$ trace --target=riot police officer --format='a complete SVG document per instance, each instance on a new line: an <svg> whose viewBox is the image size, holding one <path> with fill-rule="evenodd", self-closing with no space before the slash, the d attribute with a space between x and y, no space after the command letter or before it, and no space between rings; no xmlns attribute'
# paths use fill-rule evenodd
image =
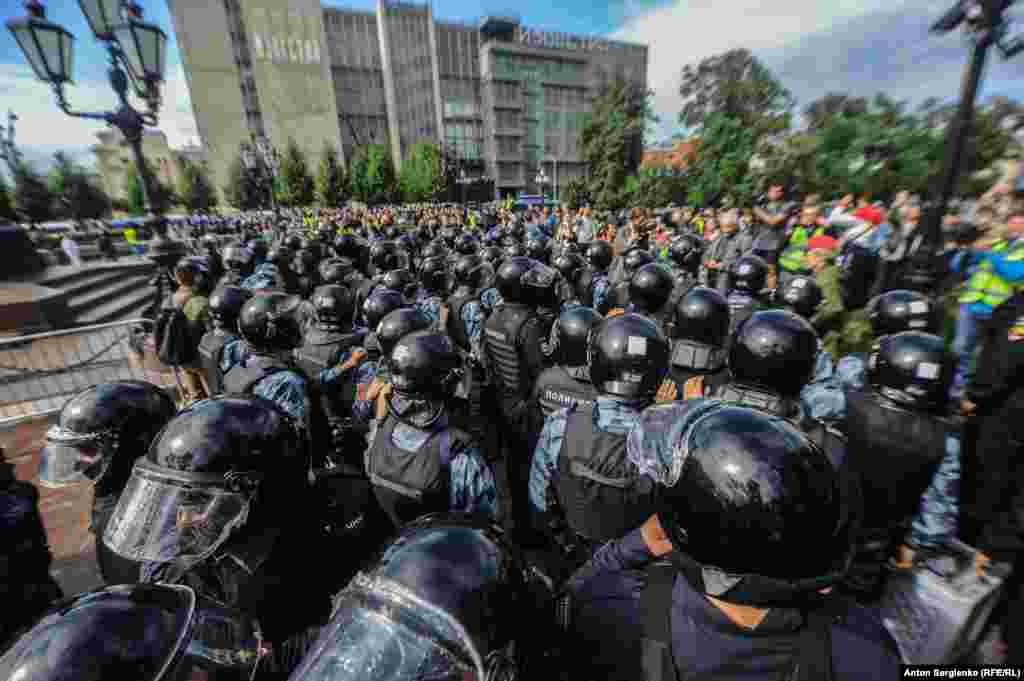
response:
<svg viewBox="0 0 1024 681"><path fill-rule="evenodd" d="M447 269L445 259L441 257L431 257L424 260L421 264L418 274L420 289L417 300L414 306L434 322L439 321L441 308L444 302L443 296L447 285Z"/></svg>
<svg viewBox="0 0 1024 681"><path fill-rule="evenodd" d="M531 402L531 432L530 441L536 441L547 418L557 410L574 405L592 406L596 399L596 391L590 379L587 355L587 345L590 332L603 319L591 308L576 306L563 310L552 329L553 358L556 365L547 368L539 375L533 387Z"/></svg>
<svg viewBox="0 0 1024 681"><path fill-rule="evenodd" d="M301 249L296 251L292 261L291 268L296 277L297 294L301 297L306 299L319 284L318 271L318 262L316 256L311 250L305 249Z"/></svg>
<svg viewBox="0 0 1024 681"><path fill-rule="evenodd" d="M252 253L241 244L228 245L224 250L222 258L225 272L217 285L240 285L245 278L252 272Z"/></svg>
<svg viewBox="0 0 1024 681"><path fill-rule="evenodd" d="M451 399L455 387L461 379L461 359L451 340L442 333L419 331L405 336L397 342L388 359L389 378L392 390L386 399L388 412L378 429L366 458L366 469L381 508L397 527L426 513L450 510L487 514L498 519L498 501L493 475L481 455L478 444L471 434L453 427L450 422Z"/></svg>
<svg viewBox="0 0 1024 681"><path fill-rule="evenodd" d="M605 319L590 334L588 349L590 377L597 394L594 404L567 407L554 412L546 421L534 452L529 481L529 498L535 521L577 561L602 543L620 536L641 524L654 510L651 483L643 478L625 456L626 436L644 408L651 404L666 372L669 356L669 343L653 321L639 315L628 313Z"/></svg>
<svg viewBox="0 0 1024 681"><path fill-rule="evenodd" d="M629 311L650 318L656 323L663 334L669 335L669 331L674 322L675 306L670 304L675 283L669 270L658 263L652 262L638 268L629 281Z"/></svg>
<svg viewBox="0 0 1024 681"><path fill-rule="evenodd" d="M729 380L726 345L729 337L730 313L726 298L716 289L702 286L693 288L677 303L672 353L670 363L670 374L676 389L669 399L686 399L709 396Z"/></svg>
<svg viewBox="0 0 1024 681"><path fill-rule="evenodd" d="M823 294L821 288L812 277L797 275L790 278L784 283L778 286L774 294L774 302L779 308L791 311L810 321L823 300Z"/></svg>
<svg viewBox="0 0 1024 681"><path fill-rule="evenodd" d="M582 273L577 282L577 292L578 298L583 305L591 307L601 314L606 314L609 308L608 299L610 284L608 277L608 269L613 259L613 248L607 241L598 240L590 243L585 252L585 258L589 267Z"/></svg>
<svg viewBox="0 0 1024 681"><path fill-rule="evenodd" d="M552 592L500 529L480 518L463 514L433 514L405 526L395 540L384 547L379 562L357 577L337 598L335 610L316 647L291 677L295 681L322 681L342 674L351 681L378 681L384 671L389 681L421 681L426 678L449 679L509 680L520 678L549 678L550 670L543 667L554 636L551 614Z"/></svg>
<svg viewBox="0 0 1024 681"><path fill-rule="evenodd" d="M765 308L765 301L761 295L767 279L769 269L767 263L757 255L744 255L737 259L728 272L728 288L727 301L730 308L731 332L735 332L746 319L759 310Z"/></svg>
<svg viewBox="0 0 1024 681"><path fill-rule="evenodd" d="M552 265L559 273L562 279L559 283L558 297L561 304L561 311L581 305L577 288L577 284L585 269L585 262L581 256L573 252L563 252L552 260Z"/></svg>
<svg viewBox="0 0 1024 681"><path fill-rule="evenodd" d="M333 573L349 568L343 561L324 562L318 554L320 525L315 519L316 506L308 493L309 462L297 424L278 406L262 397L233 395L196 402L173 419L134 467L126 493L121 498L104 534L105 545L123 557L143 561L142 583L186 584L202 596L239 611L259 622L275 651L262 665L286 674L302 655L329 611Z"/></svg>
<svg viewBox="0 0 1024 681"><path fill-rule="evenodd" d="M211 396L221 394L223 390L223 375L242 359L243 351L243 344L237 333L238 317L242 307L252 296L251 292L238 286L226 285L215 290L209 299L208 313L214 327L201 338L198 348L199 359L202 366L206 393Z"/></svg>
<svg viewBox="0 0 1024 681"><path fill-rule="evenodd" d="M110 585L139 581L139 564L113 554L101 541L103 533L128 482L133 462L147 450L154 438L176 413L175 404L168 394L156 386L142 381L118 381L97 385L80 392L69 400L62 409L58 424L48 429L40 461L39 479L41 486L60 487L88 480L94 487L90 528L95 535L97 559L104 581Z"/></svg>
<svg viewBox="0 0 1024 681"><path fill-rule="evenodd" d="M642 267L654 262L654 257L647 251L638 247L634 247L625 254L621 261L621 269L618 280L612 283L609 293L609 308L614 309L627 309L630 302L630 283L634 274Z"/></svg>
<svg viewBox="0 0 1024 681"><path fill-rule="evenodd" d="M251 394L268 399L276 403L295 420L307 428L313 427L309 396L305 377L294 363L291 352L302 345L302 327L298 317L300 300L296 297L281 293L266 293L255 296L244 304L239 315L239 331L248 348L248 354L224 375L224 388L226 393Z"/></svg>
<svg viewBox="0 0 1024 681"><path fill-rule="evenodd" d="M857 510L844 504L846 480L837 474L822 451L793 425L755 409L703 399L648 408L629 435L627 458L657 486L658 510L642 527L603 547L568 583L571 607L570 630L573 673L593 680L704 678L889 679L900 673L897 648L875 614L838 597L834 590L849 563Z"/></svg>
<svg viewBox="0 0 1024 681"><path fill-rule="evenodd" d="M948 391L956 363L939 336L913 331L906 331L881 337L869 357L865 387L847 389L843 428L847 438L847 463L859 476L864 503L860 545L874 547L858 556L858 578L854 588L870 601L880 595L886 560L896 554L897 547L905 544L901 556L906 562L915 550L940 547L957 536L960 469L960 426L949 414Z"/></svg>
<svg viewBox="0 0 1024 681"><path fill-rule="evenodd" d="M39 493L36 487L15 477L13 465L8 463L0 449L0 532L4 538L0 554L0 561L5 567L0 576L0 598L4 604L4 613L0 620L0 651L5 647L8 639L16 632L33 621L64 594L49 572L52 559L46 533L38 507Z"/></svg>

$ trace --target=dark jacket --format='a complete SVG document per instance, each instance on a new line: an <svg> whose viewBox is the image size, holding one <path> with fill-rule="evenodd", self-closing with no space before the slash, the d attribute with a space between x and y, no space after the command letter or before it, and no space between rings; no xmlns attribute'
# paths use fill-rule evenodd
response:
<svg viewBox="0 0 1024 681"><path fill-rule="evenodd" d="M979 354L976 376L967 389L967 397L978 405L977 420L976 473L967 475L962 487L965 539L975 542L981 549L1002 554L1024 550L1024 527L1018 519L1024 512L1024 473L1017 462L1024 451L1024 323L1024 294L1017 294L995 309L986 332L978 338L984 349Z"/></svg>
<svg viewBox="0 0 1024 681"><path fill-rule="evenodd" d="M572 657L580 666L578 677L594 681L635 681L644 679L641 663L641 641L644 631L644 615L639 605L646 579L644 570L653 560L638 529L604 546L566 585L572 596ZM722 681L786 678L794 663L794 647L803 619L797 610L773 609L754 631L742 629L679 576L675 581L672 600L672 652L681 681L691 679ZM899 674L899 656L893 641L878 619L867 610L851 604L831 630L833 677L835 681L896 678Z"/></svg>

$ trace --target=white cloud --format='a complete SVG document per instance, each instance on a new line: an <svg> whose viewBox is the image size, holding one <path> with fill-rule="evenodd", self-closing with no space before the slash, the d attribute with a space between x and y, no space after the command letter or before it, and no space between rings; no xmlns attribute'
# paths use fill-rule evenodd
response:
<svg viewBox="0 0 1024 681"><path fill-rule="evenodd" d="M731 49L744 48L756 51L776 49L799 42L802 37L827 30L846 20L883 9L891 9L906 4L906 0L776 0L772 2L761 0L678 0L672 5L652 10L634 17L608 37L649 45L648 85L655 92L654 107L661 120L658 130L663 133L673 130L682 103L678 93L682 67Z"/></svg>
<svg viewBox="0 0 1024 681"><path fill-rule="evenodd" d="M60 111L50 86L36 79L27 64L0 64L0 92L4 93L3 105L13 111L18 117L16 124L16 143L30 160L49 158L55 151L64 150L80 158L88 148L97 142L95 134L107 127L104 122L71 117ZM169 76L164 86L159 128L166 134L171 147L180 147L198 137L182 66L178 65ZM81 80L73 86L65 87L65 96L73 110L102 112L113 109L117 103L116 97L106 80Z"/></svg>

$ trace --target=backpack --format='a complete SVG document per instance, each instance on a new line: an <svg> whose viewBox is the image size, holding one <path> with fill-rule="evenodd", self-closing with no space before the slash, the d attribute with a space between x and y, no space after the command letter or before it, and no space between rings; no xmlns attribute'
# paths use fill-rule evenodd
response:
<svg viewBox="0 0 1024 681"><path fill-rule="evenodd" d="M156 321L154 336L159 359L166 366L182 366L190 364L198 360L198 341L194 338L192 324L180 308L169 308L162 310Z"/></svg>

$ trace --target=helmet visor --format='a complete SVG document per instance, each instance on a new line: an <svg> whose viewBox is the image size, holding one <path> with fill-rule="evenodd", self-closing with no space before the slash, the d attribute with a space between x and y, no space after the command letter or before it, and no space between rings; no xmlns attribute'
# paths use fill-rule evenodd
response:
<svg viewBox="0 0 1024 681"><path fill-rule="evenodd" d="M291 681L420 681L424 679L435 681L483 681L484 676L479 657L460 625L450 615L390 582L358 575L337 600L334 614L315 645L291 677Z"/></svg>
<svg viewBox="0 0 1024 681"><path fill-rule="evenodd" d="M137 463L102 539L110 549L123 557L140 562L175 562L182 565L191 566L205 559L227 540L231 533L246 522L250 505L250 495L234 490L226 476L213 474L185 474L159 467L143 460Z"/></svg>
<svg viewBox="0 0 1024 681"><path fill-rule="evenodd" d="M100 434L82 434L55 425L48 430L40 461L39 482L43 487L56 488L98 479L104 471L109 461L103 450L103 443Z"/></svg>

